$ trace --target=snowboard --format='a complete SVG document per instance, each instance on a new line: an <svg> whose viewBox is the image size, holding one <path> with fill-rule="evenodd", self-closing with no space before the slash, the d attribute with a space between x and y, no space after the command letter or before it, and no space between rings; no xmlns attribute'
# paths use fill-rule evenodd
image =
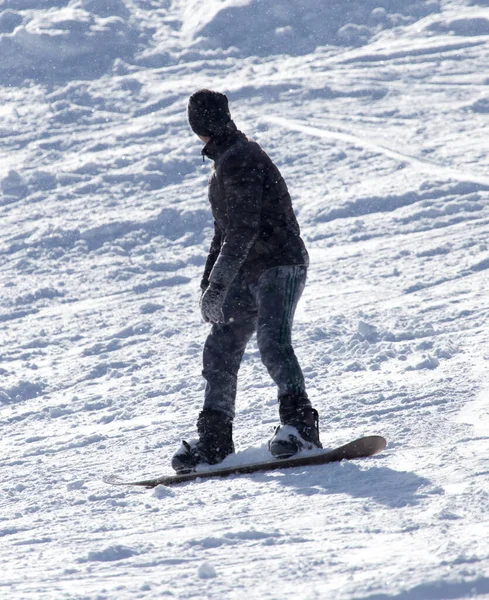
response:
<svg viewBox="0 0 489 600"><path fill-rule="evenodd" d="M189 473L163 476L151 479L131 481L124 480L117 475L104 476L104 482L112 485L133 486L138 486L146 488L153 488L159 485L169 486L185 482L243 474L247 474L288 468L321 465L329 463L368 457L382 451L388 443L382 436L366 436L331 450L312 454L308 454L282 459L274 459L270 461L241 465L208 469Z"/></svg>

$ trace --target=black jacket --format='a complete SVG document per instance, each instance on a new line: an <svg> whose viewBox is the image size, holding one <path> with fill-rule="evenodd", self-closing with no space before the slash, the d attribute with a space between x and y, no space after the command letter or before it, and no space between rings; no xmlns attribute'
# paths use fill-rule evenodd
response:
<svg viewBox="0 0 489 600"><path fill-rule="evenodd" d="M234 131L221 138L212 138L202 151L203 155L213 160L214 164L209 180L209 199L214 219L215 230L201 285L204 290L211 281L227 288L237 274L251 282L257 279L264 271L275 266L294 265L308 265L309 259L292 206L291 200L286 184L277 167L257 143L250 140L239 131Z"/></svg>

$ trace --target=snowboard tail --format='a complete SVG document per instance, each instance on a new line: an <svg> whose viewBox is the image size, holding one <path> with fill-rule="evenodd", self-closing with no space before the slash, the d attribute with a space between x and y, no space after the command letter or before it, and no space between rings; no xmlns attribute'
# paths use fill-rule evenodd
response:
<svg viewBox="0 0 489 600"><path fill-rule="evenodd" d="M148 488L153 488L159 485L169 486L185 482L241 474L247 474L296 467L320 465L347 460L369 457L383 450L387 444L385 438L378 436L366 436L358 439L342 446L328 451L315 454L241 465L217 468L189 473L172 475L137 481L126 481L115 475L103 477L105 482L114 485L138 486Z"/></svg>

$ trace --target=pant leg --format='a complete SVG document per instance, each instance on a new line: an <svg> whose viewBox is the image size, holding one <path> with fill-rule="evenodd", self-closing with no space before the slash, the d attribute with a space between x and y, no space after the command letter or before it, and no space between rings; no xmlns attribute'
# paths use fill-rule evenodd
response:
<svg viewBox="0 0 489 600"><path fill-rule="evenodd" d="M256 301L246 283L242 281L237 281L231 286L226 298L223 308L225 323L214 324L204 346L202 375L206 381L204 408L224 412L234 419L238 372L246 346L256 329L257 310Z"/></svg>
<svg viewBox="0 0 489 600"><path fill-rule="evenodd" d="M257 342L260 352L262 361L278 388L278 397L291 394L307 398L303 374L293 349L291 339L291 334L294 316L297 305L304 289L307 275L307 266L282 266L270 269L263 274L252 289L258 305Z"/></svg>

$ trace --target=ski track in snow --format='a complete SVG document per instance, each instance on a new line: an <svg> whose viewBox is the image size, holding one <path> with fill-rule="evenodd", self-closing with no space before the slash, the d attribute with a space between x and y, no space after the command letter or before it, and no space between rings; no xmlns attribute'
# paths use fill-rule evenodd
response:
<svg viewBox="0 0 489 600"><path fill-rule="evenodd" d="M339 131L326 131L318 127L303 124L299 122L282 118L270 117L267 120L289 130L302 132L309 135L325 139L331 139L349 143L360 147L384 154L385 156L411 165L420 172L444 179L453 179L464 182L471 182L480 184L485 186L489 186L489 178L478 174L460 171L417 158L408 154L391 149L382 144L351 133Z"/></svg>
<svg viewBox="0 0 489 600"><path fill-rule="evenodd" d="M488 344L489 114L489 8L486 1L352 1L347 11L340 3L298 2L187 1L3 0L0 15L0 264L0 538L3 572L0 593L13 600L124 600L155 597L274 600L296 595L307 600L436 600L489 597L489 423ZM369 460L228 478L148 491L107 486L101 477L118 472L124 479L169 473L169 459L183 437L191 437L202 400L201 350L208 328L199 319L199 283L213 226L204 196L209 164L202 164L199 144L189 131L185 115L186 98L201 86L228 92L236 124L259 141L280 167L291 190L311 259L308 283L297 312L294 338L311 397L319 411L323 444L330 448L365 434L383 434L390 444L382 454ZM252 340L240 371L235 430L236 453L225 464L267 460L266 442L278 420L275 393Z"/></svg>

